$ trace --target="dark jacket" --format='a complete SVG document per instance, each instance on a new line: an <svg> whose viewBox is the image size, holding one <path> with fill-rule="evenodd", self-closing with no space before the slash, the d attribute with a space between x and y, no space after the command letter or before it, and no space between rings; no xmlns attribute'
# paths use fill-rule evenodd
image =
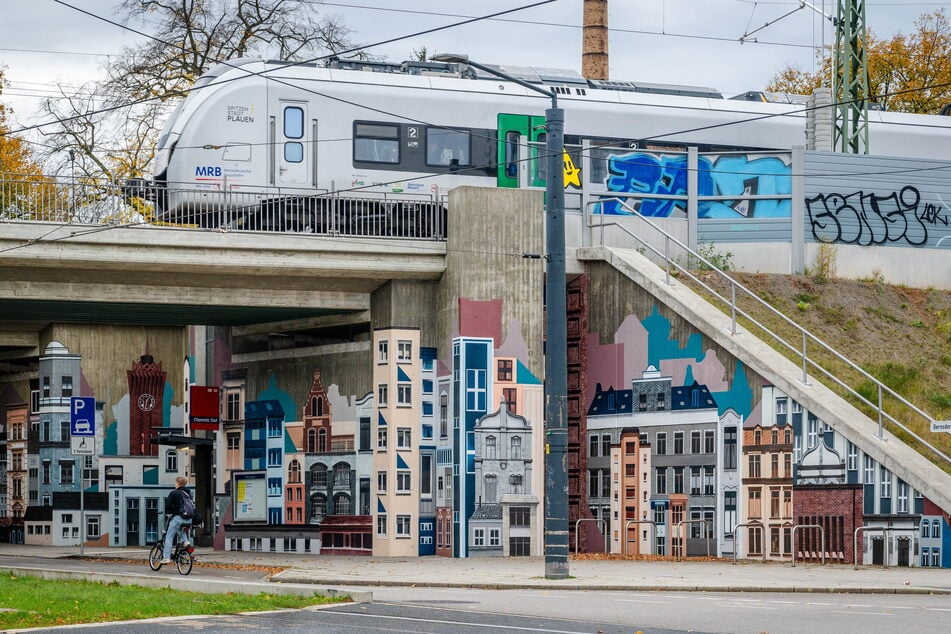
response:
<svg viewBox="0 0 951 634"><path fill-rule="evenodd" d="M184 506L183 497L191 497L188 491L183 487L181 488L177 488L168 495L165 501L165 515L168 517L172 517L176 515L181 515Z"/></svg>

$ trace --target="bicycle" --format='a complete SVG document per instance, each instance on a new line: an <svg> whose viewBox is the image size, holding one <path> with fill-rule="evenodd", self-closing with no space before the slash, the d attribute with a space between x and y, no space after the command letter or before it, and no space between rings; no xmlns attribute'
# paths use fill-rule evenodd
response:
<svg viewBox="0 0 951 634"><path fill-rule="evenodd" d="M176 534L170 559L175 563L178 571L181 575L187 575L191 572L194 562L194 553L195 549L193 545L185 547L179 540ZM168 529L168 521L160 538L150 551L148 562L151 570L156 571L160 570L162 566L163 550L165 539ZM185 529L186 534L193 538L194 525L187 525Z"/></svg>

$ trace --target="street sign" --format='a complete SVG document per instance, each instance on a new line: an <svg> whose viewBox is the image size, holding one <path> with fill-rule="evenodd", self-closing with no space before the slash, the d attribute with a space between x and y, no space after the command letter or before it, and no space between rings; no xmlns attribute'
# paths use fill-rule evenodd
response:
<svg viewBox="0 0 951 634"><path fill-rule="evenodd" d="M70 432L71 436L95 436L95 397L71 397L70 402Z"/></svg>
<svg viewBox="0 0 951 634"><path fill-rule="evenodd" d="M931 424L931 432L951 432L951 420L946 421L933 421Z"/></svg>
<svg viewBox="0 0 951 634"><path fill-rule="evenodd" d="M74 455L95 455L95 439L87 436L73 436L71 439L71 453Z"/></svg>

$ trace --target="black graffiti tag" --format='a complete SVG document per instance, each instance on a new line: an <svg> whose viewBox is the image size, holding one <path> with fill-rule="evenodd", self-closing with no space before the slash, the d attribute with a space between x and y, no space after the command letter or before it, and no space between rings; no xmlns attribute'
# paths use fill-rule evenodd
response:
<svg viewBox="0 0 951 634"><path fill-rule="evenodd" d="M849 195L835 193L821 194L805 200L814 239L829 243L839 242L864 246L902 241L914 246L925 244L928 239L928 224L949 224L944 208L931 203L921 204L921 194L914 186L905 186L898 192L893 192L885 196L859 191Z"/></svg>

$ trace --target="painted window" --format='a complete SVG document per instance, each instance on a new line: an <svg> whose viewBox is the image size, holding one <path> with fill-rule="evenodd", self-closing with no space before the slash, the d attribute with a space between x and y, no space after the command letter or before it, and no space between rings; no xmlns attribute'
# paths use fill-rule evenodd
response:
<svg viewBox="0 0 951 634"><path fill-rule="evenodd" d="M489 504L493 504L497 502L498 477L494 474L487 474L484 479L484 503Z"/></svg>
<svg viewBox="0 0 951 634"><path fill-rule="evenodd" d="M384 364L388 362L388 340L382 340L378 342L378 353L377 360L378 364Z"/></svg>
<svg viewBox="0 0 951 634"><path fill-rule="evenodd" d="M488 543L489 547L499 547L501 543L500 536L500 529L496 528L489 528L489 541Z"/></svg>
<svg viewBox="0 0 951 634"><path fill-rule="evenodd" d="M701 431L691 431L691 453L696 454L701 453Z"/></svg>
<svg viewBox="0 0 951 634"><path fill-rule="evenodd" d="M513 377L513 360L503 359L497 362L497 376L499 381L512 381Z"/></svg>
<svg viewBox="0 0 951 634"><path fill-rule="evenodd" d="M512 436L510 443L511 448L510 457L512 459L521 459L521 452L522 440L520 436Z"/></svg>
<svg viewBox="0 0 951 634"><path fill-rule="evenodd" d="M481 547L485 546L485 529L481 528L475 528L473 531L473 547Z"/></svg>
<svg viewBox="0 0 951 634"><path fill-rule="evenodd" d="M469 369L466 373L466 379L467 411L485 411L486 407L486 371L481 369Z"/></svg>
<svg viewBox="0 0 951 634"><path fill-rule="evenodd" d="M387 494L387 471L378 471L377 476L377 494Z"/></svg>
<svg viewBox="0 0 951 634"><path fill-rule="evenodd" d="M898 496L897 513L907 513L908 511L909 487L907 483L899 479L898 482Z"/></svg>
<svg viewBox="0 0 951 634"><path fill-rule="evenodd" d="M397 486L396 493L402 495L410 494L412 492L411 473L409 470L397 470L396 475Z"/></svg>
<svg viewBox="0 0 951 634"><path fill-rule="evenodd" d="M410 383L397 383L397 406L407 407L412 405L412 388Z"/></svg>
<svg viewBox="0 0 951 634"><path fill-rule="evenodd" d="M660 494L667 494L667 467L657 467L655 470L655 493Z"/></svg>
<svg viewBox="0 0 951 634"><path fill-rule="evenodd" d="M412 449L411 432L411 428L401 427L397 429L397 449Z"/></svg>
<svg viewBox="0 0 951 634"><path fill-rule="evenodd" d="M166 472L178 472L178 456L177 451L173 449L166 450L165 468Z"/></svg>
<svg viewBox="0 0 951 634"><path fill-rule="evenodd" d="M397 363L406 363L412 361L412 341L406 340L399 340L397 343Z"/></svg>
<svg viewBox="0 0 951 634"><path fill-rule="evenodd" d="M399 538L409 538L411 535L411 515L397 515L396 520L397 518L396 536Z"/></svg>
<svg viewBox="0 0 951 634"><path fill-rule="evenodd" d="M655 449L656 455L667 455L667 432L659 432L656 434L656 438Z"/></svg>
<svg viewBox="0 0 951 634"><path fill-rule="evenodd" d="M674 455L680 455L684 453L684 432L674 432L673 451Z"/></svg>
<svg viewBox="0 0 951 634"><path fill-rule="evenodd" d="M377 514L376 535L380 537L386 537L387 533L387 518L386 514Z"/></svg>
<svg viewBox="0 0 951 634"><path fill-rule="evenodd" d="M881 498L891 498L891 474L889 470L884 467L880 467L881 491Z"/></svg>
<svg viewBox="0 0 951 634"><path fill-rule="evenodd" d="M386 407L388 398L388 384L379 384L377 397L378 403L378 407Z"/></svg>
<svg viewBox="0 0 951 634"><path fill-rule="evenodd" d="M704 433L704 453L711 454L715 453L715 432L712 430L706 430Z"/></svg>
<svg viewBox="0 0 951 634"><path fill-rule="evenodd" d="M377 450L384 450L388 447L387 428L378 428L378 435Z"/></svg>
<svg viewBox="0 0 951 634"><path fill-rule="evenodd" d="M777 398L775 402L776 426L785 426L787 422L787 411L788 399L784 397L782 398Z"/></svg>
<svg viewBox="0 0 951 634"><path fill-rule="evenodd" d="M488 435L485 440L485 459L497 459L497 438L493 435Z"/></svg>
<svg viewBox="0 0 951 634"><path fill-rule="evenodd" d="M853 442L848 442L847 447L847 470L852 471L856 471L858 467L857 464L858 453L857 446L852 443Z"/></svg>

